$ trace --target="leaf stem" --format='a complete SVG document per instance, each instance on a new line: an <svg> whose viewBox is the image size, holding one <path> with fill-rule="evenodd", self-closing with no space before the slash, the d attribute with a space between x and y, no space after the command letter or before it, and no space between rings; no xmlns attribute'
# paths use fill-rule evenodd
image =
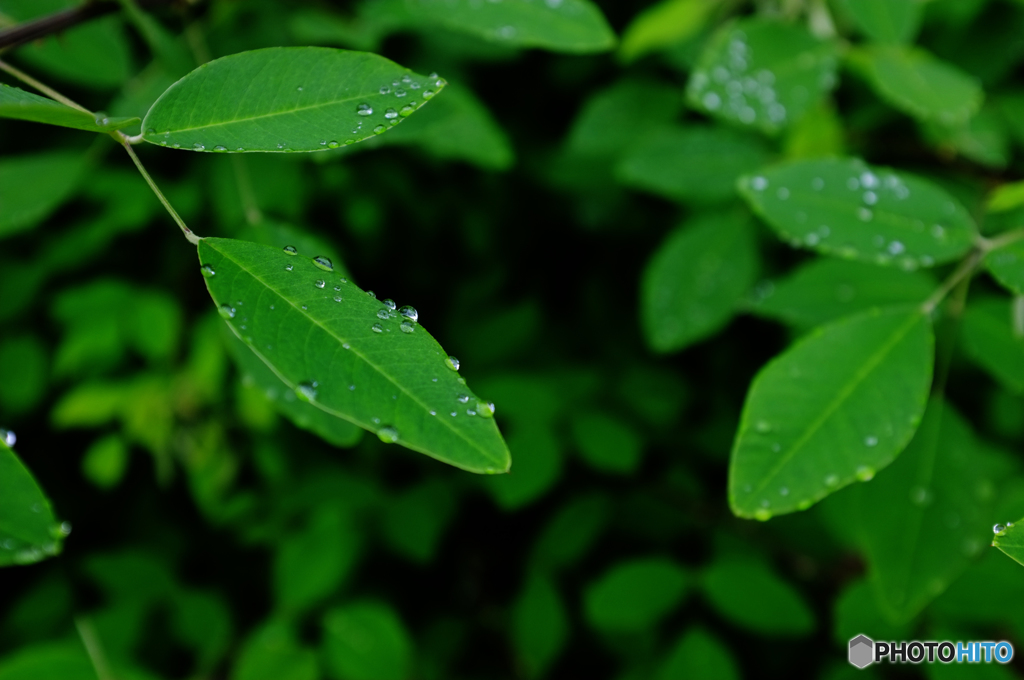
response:
<svg viewBox="0 0 1024 680"><path fill-rule="evenodd" d="M979 249L971 253L958 267L922 305L921 309L923 313L930 314L959 283L974 273L980 262L983 254Z"/></svg>
<svg viewBox="0 0 1024 680"><path fill-rule="evenodd" d="M192 244L197 245L202 238L193 233L187 226L171 205L144 167L134 151L126 136L122 134L118 133L116 139L121 142L138 169L154 193L174 220L178 225L182 231L186 239Z"/></svg>
<svg viewBox="0 0 1024 680"><path fill-rule="evenodd" d="M67 106L94 116L92 112L25 73L0 59L0 69L7 72L16 78L45 94L51 98Z"/></svg>
<svg viewBox="0 0 1024 680"><path fill-rule="evenodd" d="M985 254L1014 242L1024 239L1024 228L1022 228L1002 233L995 237L990 239L982 236L978 236L977 241L977 247Z"/></svg>
<svg viewBox="0 0 1024 680"><path fill-rule="evenodd" d="M113 680L112 674L94 626L91 620L85 617L76 617L75 622L77 630L99 680Z"/></svg>

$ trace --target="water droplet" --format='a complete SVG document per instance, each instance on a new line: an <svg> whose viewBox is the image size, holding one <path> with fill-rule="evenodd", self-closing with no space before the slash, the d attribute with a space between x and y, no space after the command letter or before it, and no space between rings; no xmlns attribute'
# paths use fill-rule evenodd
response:
<svg viewBox="0 0 1024 680"><path fill-rule="evenodd" d="M761 176L757 176L752 178L750 182L750 186L756 191L762 191L768 187L768 181L765 177Z"/></svg>
<svg viewBox="0 0 1024 680"><path fill-rule="evenodd" d="M461 394L457 395L457 401L464 404L468 402L470 398L468 395L464 394Z"/></svg>
<svg viewBox="0 0 1024 680"><path fill-rule="evenodd" d="M393 108L389 108L385 111L384 115L386 119L394 119L398 117L398 112Z"/></svg>
<svg viewBox="0 0 1024 680"><path fill-rule="evenodd" d="M389 317L389 313L387 309L382 308L377 311L376 314L377 317L382 320L387 320Z"/></svg>
<svg viewBox="0 0 1024 680"><path fill-rule="evenodd" d="M56 526L56 531L60 537L66 537L70 535L72 531L72 526L70 522L65 521Z"/></svg>
<svg viewBox="0 0 1024 680"><path fill-rule="evenodd" d="M215 276L215 271L212 266L208 264L204 264L201 268L201 273L204 277L209 278Z"/></svg>
<svg viewBox="0 0 1024 680"><path fill-rule="evenodd" d="M433 91L428 89L424 91L422 95L424 99L432 99L435 94Z"/></svg>
<svg viewBox="0 0 1024 680"><path fill-rule="evenodd" d="M458 371L460 367L460 362L455 356L449 355L445 360L446 365L451 369L455 371Z"/></svg>
<svg viewBox="0 0 1024 680"><path fill-rule="evenodd" d="M327 146L332 149L338 148L339 147L339 143L335 140L330 140L332 141L327 142Z"/></svg>
<svg viewBox="0 0 1024 680"><path fill-rule="evenodd" d="M386 426L381 428L377 431L377 435L382 442L390 444L398 441L399 437L399 433L397 429L391 426Z"/></svg>
<svg viewBox="0 0 1024 680"><path fill-rule="evenodd" d="M875 205L878 199L876 193L872 191L868 191L863 194L862 198L865 204L870 205Z"/></svg>
<svg viewBox="0 0 1024 680"><path fill-rule="evenodd" d="M877 187L879 183L878 178L874 174L869 171L866 171L860 175L860 183L866 188L873 188Z"/></svg>
<svg viewBox="0 0 1024 680"><path fill-rule="evenodd" d="M277 146L278 149L282 149L284 148L284 144L282 143L278 143Z"/></svg>
<svg viewBox="0 0 1024 680"><path fill-rule="evenodd" d="M336 296L332 299L334 299L334 301L339 303L343 300L341 296Z"/></svg>
<svg viewBox="0 0 1024 680"><path fill-rule="evenodd" d="M770 519L772 515L770 511L764 508L759 508L753 513L755 519L759 521L766 521Z"/></svg>
<svg viewBox="0 0 1024 680"><path fill-rule="evenodd" d="M1002 533L1006 528L1007 527L1002 524L998 524L998 523L993 526L993 533L996 534Z"/></svg>
<svg viewBox="0 0 1024 680"><path fill-rule="evenodd" d="M378 135L383 133L387 128L383 125L379 125L373 128L373 133Z"/></svg>
<svg viewBox="0 0 1024 680"><path fill-rule="evenodd" d="M887 248L888 252L894 255L897 255L905 251L905 246L901 242L897 241L892 241Z"/></svg>
<svg viewBox="0 0 1024 680"><path fill-rule="evenodd" d="M404 89L399 88L395 90L395 96L399 98L405 97L407 93Z"/></svg>
<svg viewBox="0 0 1024 680"><path fill-rule="evenodd" d="M226 152L227 148L224 146L220 145L216 145L213 150L216 152Z"/></svg>
<svg viewBox="0 0 1024 680"><path fill-rule="evenodd" d="M869 467L865 466L861 466L857 468L855 473L858 479L862 481L869 481L873 478L875 474L875 470Z"/></svg>
<svg viewBox="0 0 1024 680"><path fill-rule="evenodd" d="M368 290L367 293L368 296L372 298L376 299L376 295L375 294L372 290Z"/></svg>
<svg viewBox="0 0 1024 680"><path fill-rule="evenodd" d="M476 405L476 409L480 416L486 418L492 418L495 412L495 406L493 402L477 401Z"/></svg>
<svg viewBox="0 0 1024 680"><path fill-rule="evenodd" d="M318 384L314 381L304 381L299 383L295 388L295 395L302 401L309 403L315 402L317 395L317 390Z"/></svg>
<svg viewBox="0 0 1024 680"><path fill-rule="evenodd" d="M436 416L436 411L434 410L430 410L429 413L430 415L435 416Z"/></svg>
<svg viewBox="0 0 1024 680"><path fill-rule="evenodd" d="M318 143L322 146L326 146L327 144L327 140L322 140Z"/></svg>
<svg viewBox="0 0 1024 680"><path fill-rule="evenodd" d="M227 304L223 304L218 307L218 312L222 318L227 319L232 319L235 317L236 311L234 308Z"/></svg>
<svg viewBox="0 0 1024 680"><path fill-rule="evenodd" d="M376 333L381 333L383 332L383 328L381 324L379 323L374 323L371 328L372 331Z"/></svg>
<svg viewBox="0 0 1024 680"><path fill-rule="evenodd" d="M0 440L9 448L13 448L17 440L17 437L14 431L0 428Z"/></svg>
<svg viewBox="0 0 1024 680"><path fill-rule="evenodd" d="M332 261L328 258L324 256L318 256L313 258L313 263L319 268L323 270L328 272L333 271L333 266Z"/></svg>
<svg viewBox="0 0 1024 680"><path fill-rule="evenodd" d="M766 433L771 432L773 428L769 422L763 420L759 420L755 426L756 431L762 433Z"/></svg>
<svg viewBox="0 0 1024 680"><path fill-rule="evenodd" d="M864 440L865 446L870 447L875 447L878 443L878 438L874 436L867 436Z"/></svg>
<svg viewBox="0 0 1024 680"><path fill-rule="evenodd" d="M399 315L405 318L414 323L418 322L418 313L416 309L411 306L406 305L402 307L398 310Z"/></svg>
<svg viewBox="0 0 1024 680"><path fill-rule="evenodd" d="M299 252L297 250L294 246L288 245L283 248L283 252L289 255L295 255Z"/></svg>
<svg viewBox="0 0 1024 680"><path fill-rule="evenodd" d="M318 289L322 289L324 288L326 284L324 280L320 279L314 282L314 284Z"/></svg>
<svg viewBox="0 0 1024 680"><path fill-rule="evenodd" d="M400 330L405 333L413 333L415 329L414 325L410 322L406 320L406 321L401 322L400 326Z"/></svg>
<svg viewBox="0 0 1024 680"><path fill-rule="evenodd" d="M407 117L413 113L416 109L416 102L412 102L407 105L402 107L399 114L403 117Z"/></svg>
<svg viewBox="0 0 1024 680"><path fill-rule="evenodd" d="M193 146L194 150L201 151L205 150L205 146L202 144L197 142L193 144Z"/></svg>
<svg viewBox="0 0 1024 680"><path fill-rule="evenodd" d="M356 113L361 116L368 116L373 113L373 109L370 105L365 103L362 103L357 106Z"/></svg>
<svg viewBox="0 0 1024 680"><path fill-rule="evenodd" d="M456 411L452 411L451 413L450 411L450 416L455 417L457 416L457 412Z"/></svg>
<svg viewBox="0 0 1024 680"><path fill-rule="evenodd" d="M839 484L839 478L836 474L831 474L826 477L824 481L826 486L833 487Z"/></svg>
<svg viewBox="0 0 1024 680"><path fill-rule="evenodd" d="M293 265L291 264L289 264L285 266L285 270L288 271L292 271L293 269Z"/></svg>

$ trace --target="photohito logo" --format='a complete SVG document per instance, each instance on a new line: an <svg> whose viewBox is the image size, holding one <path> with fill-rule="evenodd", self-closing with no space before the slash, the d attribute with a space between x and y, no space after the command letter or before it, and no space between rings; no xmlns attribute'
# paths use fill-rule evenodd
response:
<svg viewBox="0 0 1024 680"><path fill-rule="evenodd" d="M993 661L1003 664L1010 663L1014 653L1013 646L1004 640L999 642L985 641L959 642L943 641L876 642L864 635L859 635L849 640L848 661L860 670L871 664L886 660L890 663L920 663L924 661L931 663L938 661L945 664L952 663L989 663Z"/></svg>

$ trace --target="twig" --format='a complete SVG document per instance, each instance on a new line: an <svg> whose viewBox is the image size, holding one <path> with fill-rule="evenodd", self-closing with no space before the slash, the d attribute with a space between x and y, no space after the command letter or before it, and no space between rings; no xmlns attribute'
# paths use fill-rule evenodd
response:
<svg viewBox="0 0 1024 680"><path fill-rule="evenodd" d="M1016 229L1014 230L1002 233L995 237L990 239L982 236L977 236L977 247L985 254L993 250L1000 248L1016 241L1024 239L1024 229Z"/></svg>
<svg viewBox="0 0 1024 680"><path fill-rule="evenodd" d="M89 114L94 115L91 111L80 105L11 65L0 59L0 69L7 72L16 78L27 84L53 99L67 106Z"/></svg>
<svg viewBox="0 0 1024 680"><path fill-rule="evenodd" d="M117 133L116 139L121 142L138 169L157 197L174 220L179 226L187 240L196 246L202 238L193 233L187 226L171 205L144 167L138 158L128 140L127 136Z"/></svg>
<svg viewBox="0 0 1024 680"><path fill-rule="evenodd" d="M930 314L937 306L949 293L954 288L963 280L971 275L977 267L981 260L982 254L980 251L973 251L959 266L921 306L922 313Z"/></svg>
<svg viewBox="0 0 1024 680"><path fill-rule="evenodd" d="M10 28L0 31L0 50L7 48L12 48L52 34L57 33L87 21L119 10L119 6L114 3L102 2L86 2L84 4L18 24Z"/></svg>

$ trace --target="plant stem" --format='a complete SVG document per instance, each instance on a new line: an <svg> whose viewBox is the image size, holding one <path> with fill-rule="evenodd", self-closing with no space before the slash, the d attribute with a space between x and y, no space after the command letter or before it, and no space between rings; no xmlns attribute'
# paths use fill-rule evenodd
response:
<svg viewBox="0 0 1024 680"><path fill-rule="evenodd" d="M94 115L91 111L64 96L23 72L0 59L0 69L7 72L16 78L27 84L53 99L67 106L89 114Z"/></svg>
<svg viewBox="0 0 1024 680"><path fill-rule="evenodd" d="M995 237L990 239L980 236L978 238L977 246L985 254L993 250L1000 248L1016 241L1024 239L1024 229L1016 229L1014 230L1002 233Z"/></svg>
<svg viewBox="0 0 1024 680"><path fill-rule="evenodd" d="M982 251L974 251L964 260L961 263L958 267L922 305L921 309L923 313L930 314L944 298L948 295L950 291L966 278L969 278L981 261Z"/></svg>
<svg viewBox="0 0 1024 680"><path fill-rule="evenodd" d="M138 158L125 135L119 135L116 139L121 142L124 147L135 164L137 168L165 208L180 228L188 241L197 246L201 238L192 232L177 213L155 183Z"/></svg>
<svg viewBox="0 0 1024 680"><path fill-rule="evenodd" d="M90 620L84 617L76 617L75 622L77 630L99 680L114 680L94 626Z"/></svg>

